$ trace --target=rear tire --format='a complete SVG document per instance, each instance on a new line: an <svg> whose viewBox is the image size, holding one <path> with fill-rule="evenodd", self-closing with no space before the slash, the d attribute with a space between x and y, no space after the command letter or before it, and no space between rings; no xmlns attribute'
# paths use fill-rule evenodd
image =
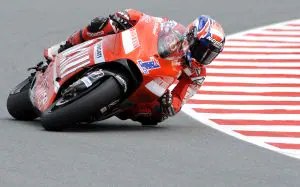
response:
<svg viewBox="0 0 300 187"><path fill-rule="evenodd" d="M53 111L52 112L52 108L56 105L57 101L46 111L42 114L41 119L42 124L45 130L52 131L60 131L67 127L77 123L82 122L95 113L104 107L105 107L114 101L120 98L123 92L120 85L113 77L110 77L99 85L99 86L95 88L83 96L61 108L58 108Z"/></svg>
<svg viewBox="0 0 300 187"><path fill-rule="evenodd" d="M36 110L32 104L31 99L30 101L29 93L31 82L30 78L28 78L22 82L14 88L14 89L9 95L7 101L7 109L10 115L16 119L19 120L23 120L27 121L28 120L32 120L38 117Z"/></svg>

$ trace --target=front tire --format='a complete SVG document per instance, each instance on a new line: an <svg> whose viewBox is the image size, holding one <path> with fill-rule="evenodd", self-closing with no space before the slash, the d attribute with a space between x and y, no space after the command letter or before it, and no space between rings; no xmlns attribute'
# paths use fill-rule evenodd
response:
<svg viewBox="0 0 300 187"><path fill-rule="evenodd" d="M38 117L36 110L32 104L32 103L29 96L29 92L31 84L31 77L25 80L15 87L13 91L9 94L7 101L7 109L10 115L16 119L19 120L23 120L27 121L28 120L32 120Z"/></svg>
<svg viewBox="0 0 300 187"><path fill-rule="evenodd" d="M41 119L42 124L45 130L52 131L59 131L73 124L77 123L82 122L92 115L116 100L120 98L123 92L118 82L112 76L98 86L89 92L85 95L70 103L63 107L52 110L55 106L58 101L57 101L46 111L42 114Z"/></svg>

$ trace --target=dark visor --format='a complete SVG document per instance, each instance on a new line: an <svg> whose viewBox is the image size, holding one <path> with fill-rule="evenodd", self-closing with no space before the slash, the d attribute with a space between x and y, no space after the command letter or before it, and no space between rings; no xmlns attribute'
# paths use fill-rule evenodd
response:
<svg viewBox="0 0 300 187"><path fill-rule="evenodd" d="M193 44L190 48L191 53L193 58L194 58L200 63L204 65L208 65L209 64L216 58L219 53L214 47L208 45L206 41L205 43L201 42L201 44L199 41L194 43Z"/></svg>

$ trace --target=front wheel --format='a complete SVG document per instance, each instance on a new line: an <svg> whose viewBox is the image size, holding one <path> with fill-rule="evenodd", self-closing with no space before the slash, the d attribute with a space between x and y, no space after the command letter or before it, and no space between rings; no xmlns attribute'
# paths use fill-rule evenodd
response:
<svg viewBox="0 0 300 187"><path fill-rule="evenodd" d="M10 115L16 119L19 120L32 120L38 117L36 110L32 104L32 103L29 96L29 92L31 84L32 77L29 77L22 82L14 88L9 95L7 101L7 109Z"/></svg>
<svg viewBox="0 0 300 187"><path fill-rule="evenodd" d="M85 121L88 117L98 112L113 102L119 99L123 92L121 87L114 77L110 77L103 82L98 86L86 94L74 101L66 104L60 99L59 99L46 111L42 114L41 119L42 124L45 129L51 131L58 131L70 125Z"/></svg>

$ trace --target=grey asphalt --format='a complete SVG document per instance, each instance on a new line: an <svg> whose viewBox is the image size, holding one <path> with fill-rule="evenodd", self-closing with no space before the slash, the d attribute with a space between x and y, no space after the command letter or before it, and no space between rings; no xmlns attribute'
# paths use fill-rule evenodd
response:
<svg viewBox="0 0 300 187"><path fill-rule="evenodd" d="M94 126L57 133L44 131L38 122L21 122L12 120L6 110L6 98L10 89L27 75L26 68L33 65L41 59L42 49L64 39L75 30L87 24L89 20L98 15L106 15L115 11L130 7L144 11L150 15L169 17L186 24L200 14L209 14L223 24L227 34L263 25L295 18L299 18L300 0L248 0L206 1L202 0L142 1L133 0L121 1L62 1L26 0L18 1L0 0L0 41L1 59L0 80L1 88L0 97L0 187L55 187L128 186L163 186L252 187L256 186L281 187L300 186L300 164L298 160L281 155L238 140L214 130L192 119L184 114L180 114L172 119L168 120L159 127L155 128L143 128L135 123L113 119L101 122Z"/></svg>

